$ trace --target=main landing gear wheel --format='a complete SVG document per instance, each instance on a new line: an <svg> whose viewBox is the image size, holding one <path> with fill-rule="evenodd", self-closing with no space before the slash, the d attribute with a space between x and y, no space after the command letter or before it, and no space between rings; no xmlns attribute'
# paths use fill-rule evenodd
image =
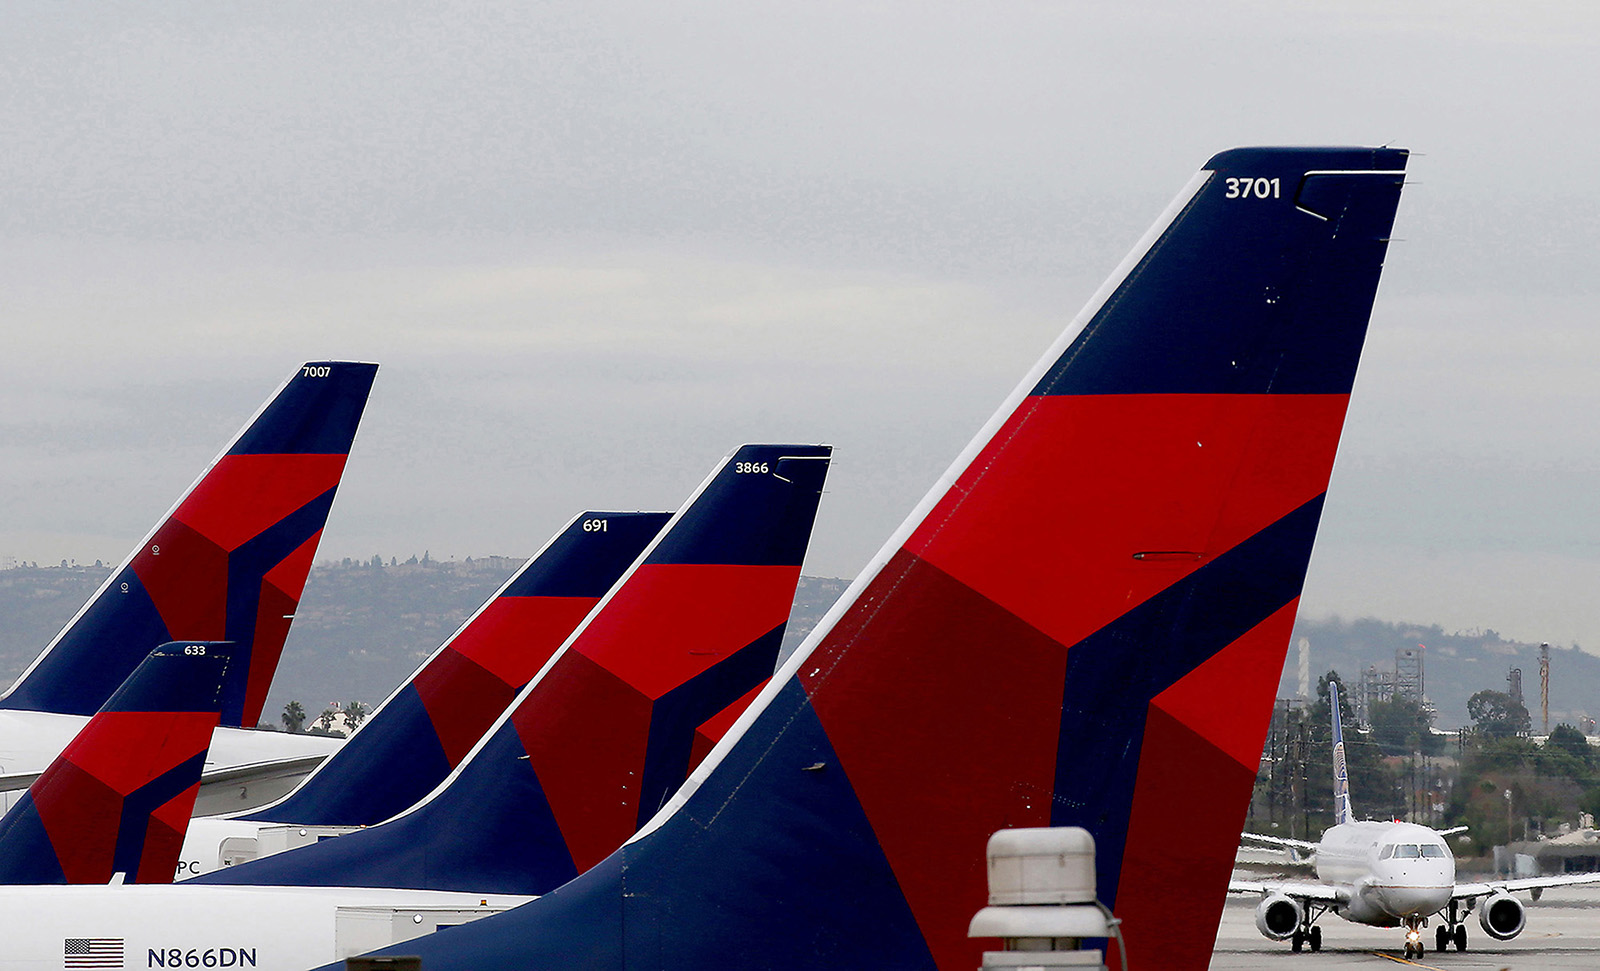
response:
<svg viewBox="0 0 1600 971"><path fill-rule="evenodd" d="M1308 941L1310 950L1314 952L1320 951L1322 940L1321 930L1319 926L1314 926L1310 928Z"/></svg>
<svg viewBox="0 0 1600 971"><path fill-rule="evenodd" d="M1296 929L1291 938L1291 946L1293 954L1301 952L1303 947L1306 942L1306 935L1301 931Z"/></svg>
<svg viewBox="0 0 1600 971"><path fill-rule="evenodd" d="M1443 914L1445 922L1436 930L1437 952L1444 953L1452 942L1457 952L1464 952L1467 948L1467 933L1464 921L1456 900L1451 900L1447 911Z"/></svg>

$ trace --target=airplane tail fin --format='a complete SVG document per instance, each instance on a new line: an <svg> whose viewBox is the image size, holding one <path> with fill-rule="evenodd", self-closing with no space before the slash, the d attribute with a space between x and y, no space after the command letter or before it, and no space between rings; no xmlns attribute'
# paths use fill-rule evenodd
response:
<svg viewBox="0 0 1600 971"><path fill-rule="evenodd" d="M103 884L122 873L129 883L172 883L214 728L219 722L232 672L239 660L234 644L191 641L161 645L145 659L0 822L0 884Z"/></svg>
<svg viewBox="0 0 1600 971"><path fill-rule="evenodd" d="M965 932L986 898L984 843L998 828L1052 825L1087 826L1097 845L1098 895L1117 911L1133 968L1206 968L1402 184L1406 152L1397 149L1254 149L1227 151L1212 158L672 800L623 848L570 883L518 909L405 944L431 971L504 965L522 968L975 968L984 946Z"/></svg>
<svg viewBox="0 0 1600 971"><path fill-rule="evenodd" d="M1330 680L1328 685L1332 723L1332 752L1334 796L1334 821L1336 825L1353 821L1353 812L1350 797L1345 745L1343 737L1339 687L1338 681Z"/></svg>
<svg viewBox="0 0 1600 971"><path fill-rule="evenodd" d="M416 808L379 826L205 875L194 882L282 885L341 885L539 894L558 886L613 851L662 806L773 673L832 451L823 445L745 445L726 457L645 552L563 645L450 778Z"/></svg>
<svg viewBox="0 0 1600 971"><path fill-rule="evenodd" d="M413 806L449 775L543 665L668 522L671 513L587 511L574 518L470 617L419 669L364 722L351 738L287 796L241 818L301 824L361 826L378 823Z"/></svg>
<svg viewBox="0 0 1600 971"><path fill-rule="evenodd" d="M0 702L4 708L89 715L98 710L156 645L177 640L232 641L241 662L231 672L234 699L222 716L224 726L256 725L377 369L374 363L314 362L303 365L277 392L22 675Z"/></svg>

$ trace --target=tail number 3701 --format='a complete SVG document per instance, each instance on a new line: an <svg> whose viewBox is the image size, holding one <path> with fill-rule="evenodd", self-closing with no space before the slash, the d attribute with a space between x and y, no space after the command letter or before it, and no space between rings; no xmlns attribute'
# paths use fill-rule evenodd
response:
<svg viewBox="0 0 1600 971"><path fill-rule="evenodd" d="M1276 199L1281 196L1280 178L1245 178L1227 177L1225 181L1225 199L1246 199L1250 198L1267 199Z"/></svg>

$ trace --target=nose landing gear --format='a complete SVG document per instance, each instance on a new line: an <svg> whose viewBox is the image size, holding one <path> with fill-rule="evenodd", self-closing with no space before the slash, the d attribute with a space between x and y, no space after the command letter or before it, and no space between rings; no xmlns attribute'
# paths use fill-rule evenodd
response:
<svg viewBox="0 0 1600 971"><path fill-rule="evenodd" d="M1405 924L1406 928L1404 956L1408 960L1414 957L1419 958L1425 955L1426 949L1422 939L1422 928L1426 919L1418 916L1411 916L1406 918Z"/></svg>

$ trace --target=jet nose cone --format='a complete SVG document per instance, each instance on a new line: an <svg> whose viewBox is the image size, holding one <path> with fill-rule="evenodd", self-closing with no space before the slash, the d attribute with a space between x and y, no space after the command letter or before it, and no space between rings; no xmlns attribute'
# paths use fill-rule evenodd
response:
<svg viewBox="0 0 1600 971"><path fill-rule="evenodd" d="M1431 874L1423 878L1372 886L1385 911L1397 917L1432 914L1447 906L1453 893L1453 882L1446 883Z"/></svg>

